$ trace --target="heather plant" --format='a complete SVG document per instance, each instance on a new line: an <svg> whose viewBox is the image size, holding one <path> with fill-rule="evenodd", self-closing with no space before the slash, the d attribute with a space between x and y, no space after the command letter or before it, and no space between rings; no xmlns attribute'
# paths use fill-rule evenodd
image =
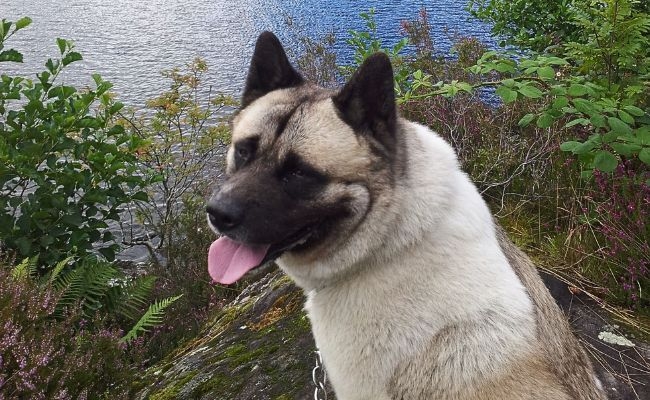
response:
<svg viewBox="0 0 650 400"><path fill-rule="evenodd" d="M109 221L119 221L122 207L136 200L147 200L147 194L142 190L148 183L148 172L138 168L135 152L143 146L143 140L114 122L122 105L108 93L112 85L96 74L92 76L96 87L81 90L74 87L58 83L57 78L69 65L82 59L71 41L56 39L60 57L46 60L45 70L36 75L37 79L1 74L0 79L0 245L16 252L19 258L38 256L42 267L48 269L69 255L83 256L98 251L108 260L113 260L119 247L110 231L106 229ZM24 18L14 23L3 19L0 25L0 62L22 62L23 55L15 49L4 50L5 41L19 30L28 26L31 20Z"/></svg>
<svg viewBox="0 0 650 400"><path fill-rule="evenodd" d="M650 218L650 185L639 178L633 162L627 161L618 165L611 175L599 172L595 173L595 187L588 195L588 207L584 211L586 215L598 222L591 225L604 239L604 246L598 247L598 255L603 260L609 260L616 272L611 274L600 270L600 280L613 280L607 286L614 289L613 295L630 306L642 308L650 306L650 295L647 290L650 286ZM646 178L650 178L650 172L645 171ZM599 272L594 270L592 274Z"/></svg>
<svg viewBox="0 0 650 400"><path fill-rule="evenodd" d="M6 265L0 265L0 398L61 399L75 398L120 399L130 398L130 380L143 363L141 343L124 344L120 340L124 332L96 319L90 321L77 309L73 308L60 317L56 315L57 304L62 296L52 286L42 287L34 280L24 276L14 276Z"/></svg>

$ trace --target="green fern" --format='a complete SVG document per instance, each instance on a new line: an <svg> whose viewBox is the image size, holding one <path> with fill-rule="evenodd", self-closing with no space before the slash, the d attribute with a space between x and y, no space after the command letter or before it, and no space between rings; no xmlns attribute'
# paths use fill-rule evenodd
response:
<svg viewBox="0 0 650 400"><path fill-rule="evenodd" d="M38 255L25 259L14 268L11 274L14 279L21 279L33 277L37 276L38 262Z"/></svg>
<svg viewBox="0 0 650 400"><path fill-rule="evenodd" d="M69 257L57 263L50 273L46 276L43 282L49 286L53 286L54 283L58 278L61 273L73 258L74 257Z"/></svg>
<svg viewBox="0 0 650 400"><path fill-rule="evenodd" d="M126 286L120 288L119 296L111 306L111 309L115 310L116 313L130 320L135 320L139 312L150 304L149 299L157 278L154 276L141 276L129 282Z"/></svg>
<svg viewBox="0 0 650 400"><path fill-rule="evenodd" d="M59 275L53 282L54 287L60 291L61 295L55 311L55 315L62 315L67 308L80 304L84 315L90 317L99 309L106 306L107 301L107 297L111 291L111 282L120 278L120 273L114 268L110 264L94 260L92 261L86 261L67 273Z"/></svg>
<svg viewBox="0 0 650 400"><path fill-rule="evenodd" d="M183 294L171 297L155 302L149 306L148 310L144 314L125 336L120 339L121 342L125 342L127 343L137 338L140 333L148 332L149 329L161 324L164 314L164 310L184 295Z"/></svg>

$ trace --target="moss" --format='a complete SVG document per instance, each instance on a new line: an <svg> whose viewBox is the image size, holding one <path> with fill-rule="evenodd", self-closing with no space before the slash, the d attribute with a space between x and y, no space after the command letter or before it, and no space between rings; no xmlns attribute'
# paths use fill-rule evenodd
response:
<svg viewBox="0 0 650 400"><path fill-rule="evenodd" d="M276 344L257 348L252 350L246 345L241 343L237 343L227 348L224 352L224 358L229 359L229 363L233 369L234 368L248 364L262 356L274 353L280 348L280 345Z"/></svg>
<svg viewBox="0 0 650 400"><path fill-rule="evenodd" d="M217 398L220 396L226 398L234 398L234 395L238 393L245 383L243 377L237 374L232 374L228 375L224 374L218 374L196 386L198 387L191 392L192 398L198 398L208 394L213 398Z"/></svg>
<svg viewBox="0 0 650 400"><path fill-rule="evenodd" d="M192 371L185 375L181 379L166 387L162 390L158 392L151 395L149 400L170 400L177 399L180 392L183 387L186 384L197 375L198 371Z"/></svg>
<svg viewBox="0 0 650 400"><path fill-rule="evenodd" d="M275 400L292 400L292 398L285 394L278 396L273 399Z"/></svg>
<svg viewBox="0 0 650 400"><path fill-rule="evenodd" d="M285 285L292 284L292 280L286 275L282 274L281 276L272 283L272 289L275 290L280 287Z"/></svg>
<svg viewBox="0 0 650 400"><path fill-rule="evenodd" d="M275 324L286 317L298 311L302 307L303 299L302 295L299 291L295 291L279 297L269 309L260 318L258 322L250 325L251 330L256 331L261 331Z"/></svg>

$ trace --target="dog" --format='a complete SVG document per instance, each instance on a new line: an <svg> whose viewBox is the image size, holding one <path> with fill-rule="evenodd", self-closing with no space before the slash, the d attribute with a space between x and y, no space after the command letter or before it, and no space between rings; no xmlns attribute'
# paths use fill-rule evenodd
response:
<svg viewBox="0 0 650 400"><path fill-rule="evenodd" d="M455 152L446 141L427 128L398 116L390 59L382 52L369 56L340 90L327 90L305 80L291 65L280 42L271 32L263 32L257 41L246 81L241 107L232 120L232 142L227 154L226 179L207 203L208 224L222 236L209 247L208 270L214 281L231 284L252 269L273 259L305 292L307 299L305 307L334 392L339 400L546 400L605 399L589 360L529 259L496 227L488 207L467 175L461 171Z"/></svg>

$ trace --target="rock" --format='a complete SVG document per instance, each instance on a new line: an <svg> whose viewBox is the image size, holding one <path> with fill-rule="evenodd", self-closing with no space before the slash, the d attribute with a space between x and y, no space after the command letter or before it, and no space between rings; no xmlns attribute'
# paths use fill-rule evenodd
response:
<svg viewBox="0 0 650 400"><path fill-rule="evenodd" d="M136 384L143 388L136 398L157 400L176 399L211 399L288 400L312 398L314 387L311 383L311 374L315 358L315 345L312 338L309 321L302 310L304 299L301 291L279 271L275 269L246 288L237 299L222 309L208 324L200 336L154 367L149 369L143 379Z"/></svg>
<svg viewBox="0 0 650 400"><path fill-rule="evenodd" d="M314 390L311 373L315 363L315 346L311 334L309 322L302 309L304 299L300 290L276 268L267 268L251 279L256 279L231 303L218 312L207 324L201 335L149 370L136 385L141 388L137 398L157 400L179 399L242 400L279 400L312 399ZM583 295L572 293L567 285L547 274L541 273L551 293L568 317L574 330L591 356L611 400L625 400L650 399L650 366L648 362L650 346L628 336L634 347L617 346L597 339L603 330L621 335L620 329L613 325L598 305ZM328 400L335 400L331 387L328 392Z"/></svg>
<svg viewBox="0 0 650 400"><path fill-rule="evenodd" d="M612 322L607 312L597 303L582 292L573 293L568 284L547 273L540 271L541 276L552 295L569 320L572 328L591 357L597 373L607 392L609 400L641 400L650 399L650 345L625 334L622 327Z"/></svg>

